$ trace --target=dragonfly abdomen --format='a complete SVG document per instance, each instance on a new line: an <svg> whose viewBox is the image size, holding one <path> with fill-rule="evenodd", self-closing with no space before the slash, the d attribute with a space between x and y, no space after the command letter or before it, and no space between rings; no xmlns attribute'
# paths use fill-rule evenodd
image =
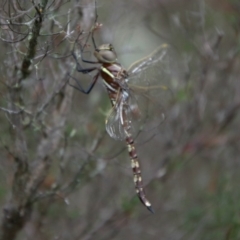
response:
<svg viewBox="0 0 240 240"><path fill-rule="evenodd" d="M140 200L148 209L150 211L153 213L153 208L152 210L151 204L146 197L143 187L143 183L141 174L141 170L140 165L137 154L134 144L134 141L130 132L130 128L128 125L125 130L126 136L127 134L126 141L127 145L129 154L131 161L131 165L133 173L133 180L135 185L135 189L138 196Z"/></svg>
<svg viewBox="0 0 240 240"><path fill-rule="evenodd" d="M146 197L143 187L143 184L141 174L140 165L138 159L137 153L135 148L133 138L131 132L131 122L128 118L129 100L129 96L127 80L128 74L126 70L119 64L115 62L111 63L107 62L108 63L103 63L100 69L102 79L104 84L106 88L113 107L113 111L116 111L118 117L114 119L116 120L120 119L120 124L123 129L124 137L126 141L131 162L132 169L133 173L133 178L136 192L141 202L153 213L153 208L152 210L151 204ZM110 136L115 136L115 132L114 135L111 129Z"/></svg>
<svg viewBox="0 0 240 240"><path fill-rule="evenodd" d="M135 185L135 189L138 196L141 202L153 213L153 208L152 210L151 204L146 197L143 187L143 184L141 175L140 162L139 164L137 153L134 145L134 141L131 132L131 122L128 118L127 109L128 109L129 99L128 86L126 80L128 75L125 69L120 66L122 65L114 63L116 64L104 64L101 68L101 75L103 79L104 84L106 88L114 110L119 112L119 116L120 122L124 131L125 139L127 144L129 155L131 160L131 164L133 173L133 180Z"/></svg>

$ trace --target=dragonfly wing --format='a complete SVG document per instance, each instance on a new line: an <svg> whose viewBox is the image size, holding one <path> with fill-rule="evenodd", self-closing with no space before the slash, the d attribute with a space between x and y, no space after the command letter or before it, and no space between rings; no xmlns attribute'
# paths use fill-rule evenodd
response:
<svg viewBox="0 0 240 240"><path fill-rule="evenodd" d="M138 106L138 112L142 114L140 114L141 120L134 124L136 130L138 129L136 133L145 129L149 132L149 130L153 130L154 134L156 133L155 128L161 124L165 118L166 109L164 108L169 104L167 104L172 98L172 94L171 90L170 85L172 78L172 57L170 49L168 45L162 45L152 53L146 57L133 64L130 68L129 72L128 85L130 89L131 94L131 101L135 101L134 105Z"/></svg>
<svg viewBox="0 0 240 240"><path fill-rule="evenodd" d="M155 50L150 54L145 57L141 58L141 59L136 61L132 64L130 66L128 69L128 74L129 72L132 76L139 73L143 71L150 66L155 65L155 64L160 62L165 61L166 56L168 53L169 49L169 45L167 44L162 44Z"/></svg>
<svg viewBox="0 0 240 240"><path fill-rule="evenodd" d="M124 116L130 124L132 133L134 137L144 130L148 131L151 130L155 133L154 131L163 121L165 117L165 111L164 106L166 101L169 101L169 97L172 97L169 85L171 78L171 58L169 54L169 48L167 44L162 45L152 53L146 57L136 62L130 67L128 80L126 78L127 87L123 87L127 93L127 98L123 97L123 93L119 94L119 98L117 100L115 105L111 110L106 121L106 127L107 131L112 138L123 140L126 136L123 127L122 117Z"/></svg>
<svg viewBox="0 0 240 240"><path fill-rule="evenodd" d="M128 122L128 126L132 126L132 120L136 120L140 118L140 113L135 96L128 89L125 95L122 91L118 99L115 104L110 111L106 119L106 129L109 135L115 139L120 140L124 140L126 137L125 131L123 126L124 126L126 121Z"/></svg>
<svg viewBox="0 0 240 240"><path fill-rule="evenodd" d="M110 137L111 137L117 140L124 140L125 138L125 134L122 122L122 103L117 101L116 103L111 109L106 119L106 129Z"/></svg>

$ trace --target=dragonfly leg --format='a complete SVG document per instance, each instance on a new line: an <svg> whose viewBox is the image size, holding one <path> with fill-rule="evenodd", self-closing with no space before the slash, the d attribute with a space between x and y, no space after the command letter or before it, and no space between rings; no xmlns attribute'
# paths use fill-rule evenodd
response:
<svg viewBox="0 0 240 240"><path fill-rule="evenodd" d="M73 85L69 83L68 84L72 87L76 89L85 94L89 94L93 88L96 83L99 76L99 73L95 75L91 83L87 89L85 90L80 83L80 81L79 80L75 78L70 75L69 75L77 84L77 86Z"/></svg>
<svg viewBox="0 0 240 240"><path fill-rule="evenodd" d="M83 46L80 43L80 47L81 57L82 62L93 64L99 64L99 62L98 61L94 61L88 60L83 58L84 49L86 48L88 40L89 40L91 34L91 37L94 48L95 51L97 48L94 37L94 31L97 27L98 26L97 21L98 17L97 10L97 5L96 0L95 1L95 19L94 26L90 31ZM84 73L89 73L87 72L82 71L82 69L81 65L80 65L74 52L74 48L75 48L76 41L75 41L73 49L72 54L77 64L77 69L81 69L77 71ZM77 40L79 38L78 36ZM81 36L81 33L80 34Z"/></svg>
<svg viewBox="0 0 240 240"><path fill-rule="evenodd" d="M78 61L76 56L74 52L72 52L72 55L77 65L77 71L82 73L85 74L89 73L99 68L96 67L86 68L85 67L84 69ZM83 59L81 60L88 63L97 63L99 62L95 62L87 61Z"/></svg>

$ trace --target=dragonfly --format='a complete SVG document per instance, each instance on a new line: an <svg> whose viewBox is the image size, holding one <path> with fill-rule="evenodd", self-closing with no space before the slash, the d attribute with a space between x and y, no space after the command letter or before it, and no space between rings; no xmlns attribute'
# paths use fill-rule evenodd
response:
<svg viewBox="0 0 240 240"><path fill-rule="evenodd" d="M134 90L142 93L147 100L149 98L148 94L153 88L156 92L167 87L161 85L153 86L147 80L145 85L134 88L131 83L140 79L147 71L151 71L152 66L153 66L160 62L165 62L169 47L166 43L162 45L149 55L132 64L128 70L123 67L118 61L116 52L112 44L103 44L97 47L94 38L92 29L91 33L94 50L93 53L97 61L88 60L83 58L84 47L85 47L89 37L89 35L83 47L80 43L80 55L81 61L89 64L93 64L94 66L86 68L82 67L74 50L72 51L72 55L76 63L76 70L83 74L88 74L96 71L89 86L85 90L78 79L71 77L77 84L69 84L76 89L85 94L89 94L100 77L107 91L112 107L106 119L106 129L110 137L119 140L125 140L130 158L133 175L133 179L135 186L135 190L138 197L143 204L150 212L154 213L152 205L146 196L143 183L139 158L136 150L132 128L132 122L135 118L139 118L141 114L137 99L135 95ZM163 70L160 75L158 73L156 77L162 78L161 77L168 78L167 73L165 68L158 67L159 71ZM97 25L93 28L96 29Z"/></svg>

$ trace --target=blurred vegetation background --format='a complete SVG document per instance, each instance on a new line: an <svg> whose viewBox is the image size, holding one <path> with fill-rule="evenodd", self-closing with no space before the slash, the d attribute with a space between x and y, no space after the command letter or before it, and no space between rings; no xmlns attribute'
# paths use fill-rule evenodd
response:
<svg viewBox="0 0 240 240"><path fill-rule="evenodd" d="M137 150L142 166L142 172L147 195L156 211L152 215L144 208L135 195L129 158L124 143L110 138L105 131L105 118L110 105L108 97L102 85L98 84L89 95L84 95L68 85L69 73L87 86L92 77L75 72L75 64L71 55L72 48L81 31L80 38L85 39L95 20L95 6L93 0L37 0L33 1L15 0L0 2L0 73L0 121L0 196L1 216L0 240L25 239L45 240L56 239L67 240L114 239L231 240L240 240L240 192L239 187L240 173L240 130L239 126L240 94L240 59L239 55L240 41L240 0L97 0L98 21L103 26L95 32L97 44L112 42L124 67L145 56L162 44L167 43L171 48L168 83L164 83L171 92L171 97L164 98L163 90L158 91L166 118L155 130L155 134L150 138L146 130L136 139ZM91 58L92 43L89 41L89 51L85 58Z"/></svg>

